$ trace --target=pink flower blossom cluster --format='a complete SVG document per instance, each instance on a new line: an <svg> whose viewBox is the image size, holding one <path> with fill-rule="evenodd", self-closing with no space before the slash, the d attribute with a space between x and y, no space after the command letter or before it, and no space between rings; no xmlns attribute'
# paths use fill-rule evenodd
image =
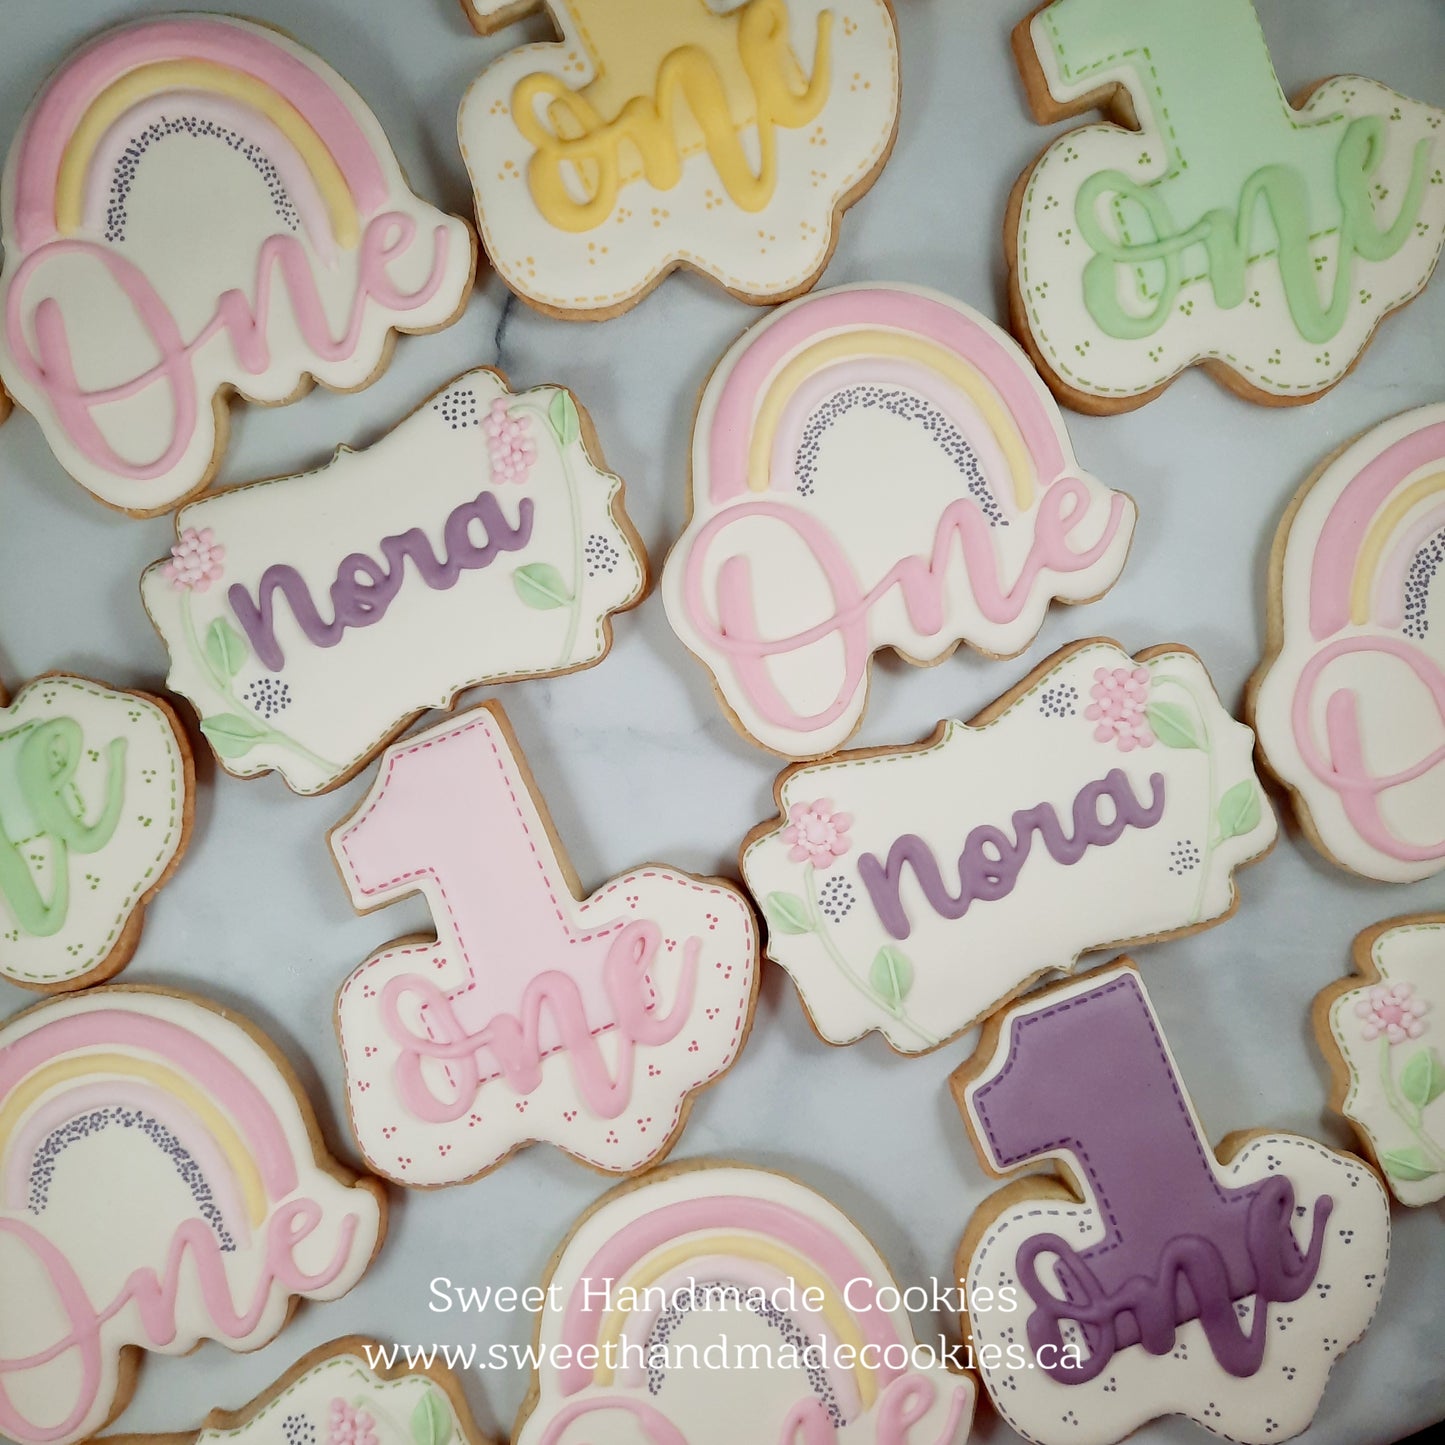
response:
<svg viewBox="0 0 1445 1445"><path fill-rule="evenodd" d="M163 566L163 575L175 590L205 592L213 582L219 580L223 574L224 547L215 542L212 530L207 528L198 531L192 528L185 530L171 550L171 560Z"/></svg>
<svg viewBox="0 0 1445 1445"><path fill-rule="evenodd" d="M1095 684L1089 691L1094 700L1085 710L1085 717L1096 723L1094 738L1100 742L1113 742L1121 752L1129 752L1136 748L1147 748L1154 743L1155 737L1146 716L1150 687L1150 674L1146 668L1100 668L1095 671Z"/></svg>
<svg viewBox="0 0 1445 1445"><path fill-rule="evenodd" d="M489 414L484 424L493 479L500 483L525 483L537 456L535 443L531 438L531 421L524 415L514 415L509 412L507 398L498 398L492 402Z"/></svg>
<svg viewBox="0 0 1445 1445"><path fill-rule="evenodd" d="M1427 1002L1414 996L1413 986L1406 981L1374 985L1355 1005L1355 1013L1362 1021L1361 1032L1366 1041L1374 1041L1383 1035L1391 1045L1419 1038L1426 1031L1423 1016L1428 1010Z"/></svg>
<svg viewBox="0 0 1445 1445"><path fill-rule="evenodd" d="M796 803L788 811L788 825L782 830L782 840L791 846L789 857L792 862L810 862L819 870L829 869L838 858L850 850L851 843L848 833L853 820L851 814L833 811L832 800L819 799L809 803Z"/></svg>
<svg viewBox="0 0 1445 1445"><path fill-rule="evenodd" d="M378 1439L375 1429L375 1421L369 1412L356 1409L341 1398L334 1398L330 1405L327 1440L329 1445L378 1445Z"/></svg>

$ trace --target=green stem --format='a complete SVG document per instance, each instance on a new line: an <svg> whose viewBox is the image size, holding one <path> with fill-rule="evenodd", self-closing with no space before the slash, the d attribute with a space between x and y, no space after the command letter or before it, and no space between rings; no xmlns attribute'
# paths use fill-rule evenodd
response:
<svg viewBox="0 0 1445 1445"><path fill-rule="evenodd" d="M568 622L563 646L557 664L559 668L568 666L572 660L572 654L580 624L582 579L584 566L580 505L574 476L567 449L553 430L550 415L537 405L518 402L510 410L531 416L556 442L569 508L570 533L572 544L572 574L568 591Z"/></svg>
<svg viewBox="0 0 1445 1445"><path fill-rule="evenodd" d="M212 666L199 640L192 611L192 592L188 589L183 593L180 608L187 641L195 658L215 688L229 705L227 710L234 716L244 717L247 721L263 731L257 742L266 741L289 750L330 776L340 771L335 764L321 757L294 739L261 720L236 696L230 679L221 675Z"/></svg>
<svg viewBox="0 0 1445 1445"><path fill-rule="evenodd" d="M1409 1104L1398 1093L1392 1072L1393 1054L1389 1038L1380 1038L1380 1075L1387 1101L1392 1111L1436 1165L1438 1172L1445 1172L1445 1151L1423 1127L1423 1111Z"/></svg>
<svg viewBox="0 0 1445 1445"><path fill-rule="evenodd" d="M1172 685L1185 694L1196 713L1203 741L1202 751L1206 760L1208 809L1200 867L1193 908L1189 920L1190 924L1198 922L1203 912L1214 850L1220 840L1216 832L1215 821L1218 804L1216 796L1216 768L1212 738L1205 708L1189 685L1180 679L1166 675L1155 679L1154 686Z"/></svg>
<svg viewBox="0 0 1445 1445"><path fill-rule="evenodd" d="M817 899L814 866L809 862L804 869L806 897L812 928L830 959L849 982L873 1003L884 1008L895 1020L913 1033L928 1048L936 1047L940 1041L914 1022L900 1004L891 1005L856 972L830 936Z"/></svg>

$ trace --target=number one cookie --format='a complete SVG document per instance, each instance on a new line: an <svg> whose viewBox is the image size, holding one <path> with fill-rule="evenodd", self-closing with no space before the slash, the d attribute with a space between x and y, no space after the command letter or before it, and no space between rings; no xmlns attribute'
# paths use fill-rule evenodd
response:
<svg viewBox="0 0 1445 1445"><path fill-rule="evenodd" d="M711 0L462 0L476 28L485 33L544 8L562 40L515 50L487 68L463 99L458 126L488 253L509 287L553 315L600 318L627 309L678 265L709 274L735 295L762 303L795 295L810 288L832 252L839 215L871 185L891 150L898 116L899 78L896 34L887 0L734 0L725 13Z"/></svg>
<svg viewBox="0 0 1445 1445"><path fill-rule="evenodd" d="M1445 230L1445 115L1363 77L1337 76L1314 87L1297 109L1285 102L1250 0L1056 0L1037 9L1015 32L1014 44L1035 116L1046 123L1103 106L1112 121L1069 132L1050 145L1016 186L1006 224L1014 316L1051 386L1067 404L1093 413L1127 410L1154 398L1183 369L1203 363L1235 392L1273 404L1312 400L1346 375L1382 318L1421 291L1435 267Z"/></svg>
<svg viewBox="0 0 1445 1445"><path fill-rule="evenodd" d="M953 1076L953 1089L984 1166L997 1175L1048 1162L1057 1175L1021 1179L983 1203L968 1227L958 1261L966 1293L1013 1291L1019 1310L974 1309L970 1326L985 1382L1001 1414L1025 1437L1042 1442L1113 1443L1151 1419L1181 1412L1218 1435L1251 1443L1285 1439L1309 1425L1334 1361L1363 1333L1375 1311L1388 1259L1389 1209L1377 1178L1357 1160L1299 1136L1252 1131L1231 1136L1216 1155L1210 1148L1141 980L1126 959L1028 998L990 1020L978 1053Z"/></svg>
<svg viewBox="0 0 1445 1445"><path fill-rule="evenodd" d="M728 1069L747 1034L756 982L756 935L750 910L735 889L663 867L646 867L607 883L584 901L552 835L500 707L485 704L387 751L371 795L332 835L333 849L355 905L367 911L418 890L428 899L438 931L436 942L396 944L364 963L341 990L337 1012L353 1120L362 1148L379 1170L405 1185L457 1183L491 1168L522 1143L546 1139L605 1172L628 1173L665 1154L682 1125L689 1095Z"/></svg>

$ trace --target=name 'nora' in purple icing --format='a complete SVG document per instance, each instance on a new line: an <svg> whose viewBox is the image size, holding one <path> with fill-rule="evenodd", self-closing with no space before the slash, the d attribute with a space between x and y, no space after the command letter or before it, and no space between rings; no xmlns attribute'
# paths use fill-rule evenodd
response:
<svg viewBox="0 0 1445 1445"><path fill-rule="evenodd" d="M534 505L531 498L520 499L516 525L507 520L492 492L485 491L451 511L444 525L442 554L437 556L425 532L419 526L381 540L379 547L384 564L361 552L343 557L329 592L334 617L329 622L321 617L306 581L295 568L285 564L270 565L260 577L255 598L244 584L233 584L227 594L231 608L262 663L275 673L283 669L286 657L274 633L275 593L283 594L302 633L319 648L334 647L348 628L368 627L380 621L405 580L405 562L410 557L424 583L433 590L451 589L463 572L486 568L499 553L522 550L531 538ZM474 522L483 528L486 540L479 544L471 536Z"/></svg>
<svg viewBox="0 0 1445 1445"><path fill-rule="evenodd" d="M930 844L914 833L904 834L892 844L884 863L872 852L861 854L857 869L881 923L895 939L908 939L912 928L900 896L905 867L911 867L925 898L939 916L952 920L965 916L973 901L996 901L1011 894L1037 834L1052 859L1067 866L1078 862L1090 846L1105 847L1117 841L1128 828L1149 829L1161 820L1165 806L1165 778L1157 772L1150 776L1151 798L1147 804L1136 798L1126 773L1116 768L1081 788L1072 805L1073 835L1066 834L1053 805L1047 802L1013 813L1013 835L994 825L983 824L969 831L958 861L959 893L949 892ZM1113 801L1112 818L1099 817L1099 804L1105 797Z"/></svg>

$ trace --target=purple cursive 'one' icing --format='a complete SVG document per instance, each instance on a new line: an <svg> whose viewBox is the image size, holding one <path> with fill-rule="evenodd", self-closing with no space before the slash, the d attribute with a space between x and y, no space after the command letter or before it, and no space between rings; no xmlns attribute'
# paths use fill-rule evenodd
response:
<svg viewBox="0 0 1445 1445"><path fill-rule="evenodd" d="M262 573L255 598L242 583L232 585L227 594L232 610L262 663L273 672L284 668L285 656L274 631L275 592L283 593L303 634L319 648L336 646L345 630L379 623L404 580L406 558L412 559L421 578L431 590L449 590L463 572L487 567L499 553L525 548L532 532L533 499L520 500L516 526L508 522L492 492L485 491L451 511L444 525L442 556L436 555L425 532L419 527L380 540L385 566L362 552L343 557L329 591L334 617L329 623L320 616L306 581L293 566L274 564ZM486 540L479 545L470 534L474 522L483 528Z"/></svg>
<svg viewBox="0 0 1445 1445"><path fill-rule="evenodd" d="M915 834L904 834L893 843L883 863L872 852L860 855L857 869L882 924L894 938L908 939L912 927L899 897L905 867L911 866L926 900L941 917L954 920L965 915L973 901L997 901L1011 893L1037 834L1054 860L1067 866L1076 863L1090 846L1110 846L1130 827L1149 828L1160 822L1165 807L1165 779L1157 772L1150 777L1152 795L1148 805L1135 798L1127 774L1117 768L1079 790L1072 807L1073 835L1066 835L1052 804L1044 803L1013 813L1013 836L993 825L980 825L969 832L958 861L959 892L955 897L946 887L930 844ZM1113 801L1112 818L1100 819L1097 805L1106 797Z"/></svg>
<svg viewBox="0 0 1445 1445"><path fill-rule="evenodd" d="M1063 1149L1090 1186L1107 1237L1081 1251L1051 1231L1033 1234L1019 1247L1017 1274L1034 1307L1026 1327L1032 1349L1051 1344L1056 1363L1039 1367L1061 1383L1083 1383L1099 1375L1117 1350L1138 1344L1155 1356L1173 1351L1178 1326L1197 1319L1219 1366L1236 1377L1253 1376L1261 1366L1266 1345L1269 1304L1296 1301L1309 1288L1317 1273L1332 1200L1325 1194L1314 1200L1310 1243L1302 1253L1293 1237L1294 1186L1283 1174L1235 1189L1221 1183L1138 977L1130 972L1012 1019L1007 1062L997 1074L973 1091L971 1103L998 1167L1006 1169ZM1082 1361L1061 1353L1068 1321L1083 1333L1087 1354ZM1249 1326L1244 1328L1234 1305L1253 1296ZM1040 1276L1040 1258L1052 1261L1053 1288Z"/></svg>

